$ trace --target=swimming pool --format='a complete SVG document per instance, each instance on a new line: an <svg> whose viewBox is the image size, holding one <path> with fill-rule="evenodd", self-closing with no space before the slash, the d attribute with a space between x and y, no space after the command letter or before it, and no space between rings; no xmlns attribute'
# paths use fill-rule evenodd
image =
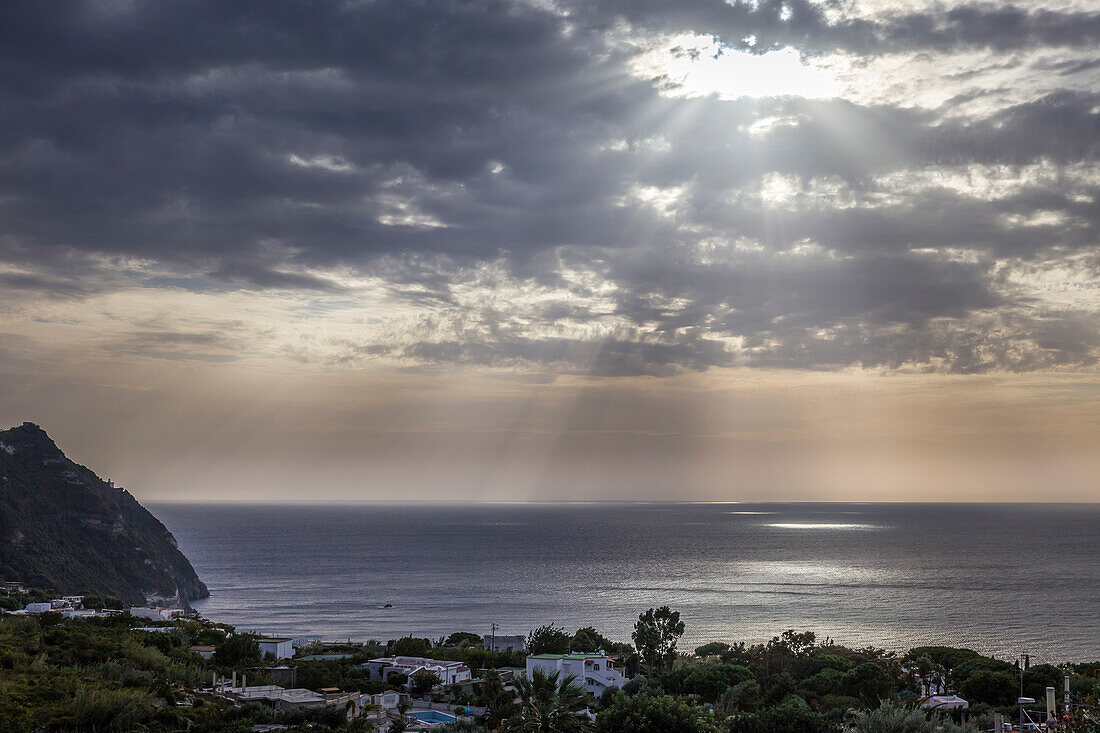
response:
<svg viewBox="0 0 1100 733"><path fill-rule="evenodd" d="M451 723L456 721L455 716L440 711L432 710L414 710L406 712L408 716L416 719L422 722L437 723Z"/></svg>

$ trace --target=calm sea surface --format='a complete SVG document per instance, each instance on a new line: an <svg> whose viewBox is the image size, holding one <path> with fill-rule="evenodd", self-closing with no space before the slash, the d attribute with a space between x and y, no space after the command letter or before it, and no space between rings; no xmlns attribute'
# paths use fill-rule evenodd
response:
<svg viewBox="0 0 1100 733"><path fill-rule="evenodd" d="M245 629L289 635L383 640L409 634L436 637L461 629L486 634L494 621L502 634L523 633L546 622L574 629L589 625L626 642L637 614L651 606L670 604L686 620L685 649L707 640L760 642L788 628L812 630L846 644L904 650L914 645L938 643L969 647L1009 658L1026 651L1039 661L1100 659L1100 505L757 504L385 505L239 505L153 504L150 509L167 525L211 591L211 598L194 604L204 616Z"/></svg>

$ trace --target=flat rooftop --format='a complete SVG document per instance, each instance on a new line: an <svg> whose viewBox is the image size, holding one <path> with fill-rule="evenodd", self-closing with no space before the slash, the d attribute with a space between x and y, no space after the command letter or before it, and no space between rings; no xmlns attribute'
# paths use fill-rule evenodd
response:
<svg viewBox="0 0 1100 733"><path fill-rule="evenodd" d="M561 659L572 660L601 659L607 658L608 654L596 653L571 653L567 654L541 654L528 656L527 659L534 659L557 660Z"/></svg>
<svg viewBox="0 0 1100 733"><path fill-rule="evenodd" d="M427 658L400 656L372 659L368 663L385 663L397 666L435 666L439 667L456 666L464 666L464 662L458 661L442 660L438 660Z"/></svg>

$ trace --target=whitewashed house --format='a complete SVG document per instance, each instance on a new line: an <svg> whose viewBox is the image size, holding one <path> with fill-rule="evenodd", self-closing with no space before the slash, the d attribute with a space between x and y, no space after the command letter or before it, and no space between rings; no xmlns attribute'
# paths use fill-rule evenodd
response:
<svg viewBox="0 0 1100 733"><path fill-rule="evenodd" d="M259 637L257 640L262 657L266 657L269 653L276 659L288 659L294 656L293 638L285 638Z"/></svg>
<svg viewBox="0 0 1100 733"><path fill-rule="evenodd" d="M107 614L100 614L98 611L90 609L65 609L60 612L63 618L69 619L78 618L94 618L104 616Z"/></svg>
<svg viewBox="0 0 1100 733"><path fill-rule="evenodd" d="M537 668L547 674L558 674L560 679L573 675L577 676L573 684L598 697L607 689L612 687L621 688L626 684L627 680L615 666L612 660L603 653L573 653L569 654L545 654L530 656L526 658L526 675L531 678Z"/></svg>
<svg viewBox="0 0 1100 733"><path fill-rule="evenodd" d="M141 618L157 621L170 620L184 616L186 612L182 609L166 608L140 607L131 607L129 610L131 616Z"/></svg>
<svg viewBox="0 0 1100 733"><path fill-rule="evenodd" d="M395 691L388 691L376 694L370 696L370 702L380 710L385 711L396 710L400 703L401 694Z"/></svg>
<svg viewBox="0 0 1100 733"><path fill-rule="evenodd" d="M276 685L246 686L243 679L240 687L222 684L215 687L214 694L238 703L259 703L278 711L303 708L315 708L325 706L346 708L354 717L360 713L364 696L357 692L342 692L332 689L327 689L316 692L307 689L297 688L286 689Z"/></svg>
<svg viewBox="0 0 1100 733"><path fill-rule="evenodd" d="M949 695L935 695L920 699L921 707L928 709L946 710L961 709L967 709L969 706L969 702L955 694Z"/></svg>
<svg viewBox="0 0 1100 733"><path fill-rule="evenodd" d="M370 660L362 666L370 670L370 678L374 680L387 681L390 675L397 673L408 675L409 679L405 686L411 685L413 675L422 670L436 674L443 685L453 685L472 679L471 671L464 663L456 661L446 661L415 657L396 656Z"/></svg>
<svg viewBox="0 0 1100 733"><path fill-rule="evenodd" d="M28 603L26 607L22 610L24 614L35 614L53 611L61 612L75 610L79 603L74 604L69 598L83 598L81 597L66 597L49 601Z"/></svg>

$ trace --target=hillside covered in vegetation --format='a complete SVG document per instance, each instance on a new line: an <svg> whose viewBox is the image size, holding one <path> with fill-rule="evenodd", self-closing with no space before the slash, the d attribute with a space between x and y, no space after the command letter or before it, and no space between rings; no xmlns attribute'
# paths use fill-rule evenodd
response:
<svg viewBox="0 0 1100 733"><path fill-rule="evenodd" d="M93 471L70 460L40 427L29 422L0 433L0 578L66 594L89 592L116 596L132 604L158 602L183 604L210 595L167 528L126 491L100 479Z"/></svg>

